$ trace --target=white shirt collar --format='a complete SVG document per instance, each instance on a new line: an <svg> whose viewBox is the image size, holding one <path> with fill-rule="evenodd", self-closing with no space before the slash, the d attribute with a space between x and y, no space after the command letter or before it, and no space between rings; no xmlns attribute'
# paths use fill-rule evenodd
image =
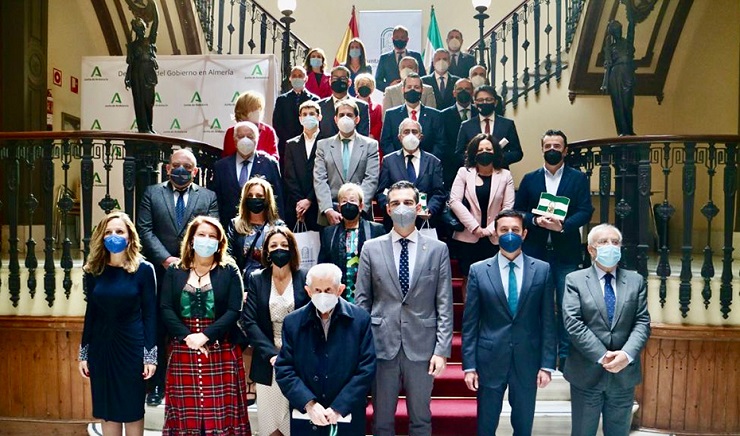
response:
<svg viewBox="0 0 740 436"><path fill-rule="evenodd" d="M510 260L504 256L501 252L498 253L498 259L499 269L502 270L508 269ZM523 256L521 252L513 261L518 268L523 269Z"/></svg>
<svg viewBox="0 0 740 436"><path fill-rule="evenodd" d="M448 72L444 72L446 73L442 75L438 74L436 71L434 73L435 79L438 83L440 79L440 77L444 77L445 81L446 82L447 82L449 78L449 74Z"/></svg>
<svg viewBox="0 0 740 436"><path fill-rule="evenodd" d="M414 153L410 153L403 149L403 155L405 161L407 157L407 156L411 155L418 159L420 159L421 153L421 149L419 148L418 147Z"/></svg>
<svg viewBox="0 0 740 436"><path fill-rule="evenodd" d="M594 262L593 265L597 273L598 279L603 281L605 274L606 276L607 272L600 268L597 263ZM615 281L616 279L617 271L617 267L615 267L613 271L611 273L614 278Z"/></svg>
<svg viewBox="0 0 740 436"><path fill-rule="evenodd" d="M551 173L544 164L543 166L546 176L555 177L555 178L560 177L561 177L564 171L565 164L564 166L564 164L560 166L560 167L555 173Z"/></svg>
<svg viewBox="0 0 740 436"><path fill-rule="evenodd" d="M396 232L394 228L390 231L391 239L394 244L400 240L400 239L404 239L400 234ZM405 238L409 240L414 243L417 243L419 234L418 230L414 229L412 233Z"/></svg>

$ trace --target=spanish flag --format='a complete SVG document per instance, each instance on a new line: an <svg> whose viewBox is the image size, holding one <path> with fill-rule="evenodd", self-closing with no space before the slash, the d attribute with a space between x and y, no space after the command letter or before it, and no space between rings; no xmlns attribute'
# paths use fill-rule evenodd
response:
<svg viewBox="0 0 740 436"><path fill-rule="evenodd" d="M344 63L347 57L349 46L350 40L353 38L359 37L359 31L356 18L355 10L355 6L352 6L352 11L347 30L346 30L338 49L334 62L334 66L336 66Z"/></svg>

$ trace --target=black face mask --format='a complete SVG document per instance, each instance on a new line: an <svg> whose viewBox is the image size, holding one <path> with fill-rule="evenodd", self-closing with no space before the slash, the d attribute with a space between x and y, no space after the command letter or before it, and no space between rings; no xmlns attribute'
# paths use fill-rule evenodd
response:
<svg viewBox="0 0 740 436"><path fill-rule="evenodd" d="M476 155L476 162L480 165L485 166L489 165L493 163L495 159L495 154L491 152L481 152Z"/></svg>
<svg viewBox="0 0 740 436"><path fill-rule="evenodd" d="M348 89L349 86L347 81L338 80L331 82L331 90L339 94L345 93Z"/></svg>
<svg viewBox="0 0 740 436"><path fill-rule="evenodd" d="M559 164L562 160L563 156L561 152L557 150L552 149L545 152L544 153L544 158L547 163L551 165L555 165Z"/></svg>
<svg viewBox="0 0 740 436"><path fill-rule="evenodd" d="M409 103L414 104L418 103L421 99L421 92L414 90L410 90L405 92L404 93L404 99Z"/></svg>
<svg viewBox="0 0 740 436"><path fill-rule="evenodd" d="M249 211L256 214L263 212L265 208L265 199L261 198L248 198L246 201L246 206Z"/></svg>
<svg viewBox="0 0 740 436"><path fill-rule="evenodd" d="M495 103L479 103L475 105L482 116L487 117L493 114L495 110Z"/></svg>
<svg viewBox="0 0 740 436"><path fill-rule="evenodd" d="M278 248L270 252L269 255L271 262L276 266L281 268L291 262L292 257L290 251L287 249Z"/></svg>
<svg viewBox="0 0 740 436"><path fill-rule="evenodd" d="M349 202L342 205L340 209L341 209L341 214L344 219L348 221L352 221L356 219L360 212L359 205Z"/></svg>
<svg viewBox="0 0 740 436"><path fill-rule="evenodd" d="M184 187L188 185L192 180L192 173L185 168L181 166L171 170L169 176L172 183L178 187Z"/></svg>
<svg viewBox="0 0 740 436"><path fill-rule="evenodd" d="M358 88L358 94L362 97L368 97L371 93L372 91L370 87L368 86L362 86Z"/></svg>
<svg viewBox="0 0 740 436"><path fill-rule="evenodd" d="M407 45L407 41L398 39L394 39L393 42L394 47L397 49L404 49Z"/></svg>
<svg viewBox="0 0 740 436"><path fill-rule="evenodd" d="M471 102L472 98L471 94L468 91L464 90L460 90L457 94L456 99L459 104L464 106L469 104Z"/></svg>

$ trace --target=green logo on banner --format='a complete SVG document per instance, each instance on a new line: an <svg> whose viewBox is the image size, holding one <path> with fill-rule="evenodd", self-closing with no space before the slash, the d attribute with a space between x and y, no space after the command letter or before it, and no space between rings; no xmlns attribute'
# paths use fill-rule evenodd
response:
<svg viewBox="0 0 740 436"><path fill-rule="evenodd" d="M170 129L171 130L180 130L181 128L180 124L177 118L175 118L171 124Z"/></svg>
<svg viewBox="0 0 740 436"><path fill-rule="evenodd" d="M232 103L233 103L238 99L240 95L239 91L236 91L233 96L231 102Z"/></svg>
<svg viewBox="0 0 740 436"><path fill-rule="evenodd" d="M221 125L218 119L219 118L215 118L212 123L210 127L212 129L222 129Z"/></svg>
<svg viewBox="0 0 740 436"><path fill-rule="evenodd" d="M137 127L136 119L134 119L130 127L130 130L134 131L138 130L138 125Z"/></svg>
<svg viewBox="0 0 740 436"><path fill-rule="evenodd" d="M160 96L160 95L157 91L155 94L155 102L158 103L162 103Z"/></svg>
<svg viewBox="0 0 740 436"><path fill-rule="evenodd" d="M254 68L251 74L253 75L262 76L263 74L259 65L258 63Z"/></svg>
<svg viewBox="0 0 740 436"><path fill-rule="evenodd" d="M102 130L101 126L97 118L93 122L91 127L90 130Z"/></svg>
<svg viewBox="0 0 740 436"><path fill-rule="evenodd" d="M120 104L122 103L121 98L119 94L120 93L115 93L112 98L111 103L111 104L116 103Z"/></svg>
<svg viewBox="0 0 740 436"><path fill-rule="evenodd" d="M91 75L91 77L102 77L102 75L100 70L98 66L95 66Z"/></svg>
<svg viewBox="0 0 740 436"><path fill-rule="evenodd" d="M193 95L191 99L191 103L197 102L200 103L202 102L199 92L196 91Z"/></svg>

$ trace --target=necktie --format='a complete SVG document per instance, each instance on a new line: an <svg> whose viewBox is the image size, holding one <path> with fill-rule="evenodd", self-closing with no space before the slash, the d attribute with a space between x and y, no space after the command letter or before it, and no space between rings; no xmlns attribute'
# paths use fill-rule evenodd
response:
<svg viewBox="0 0 740 436"><path fill-rule="evenodd" d="M615 308L616 299L614 290L611 283L613 276L610 272L604 275L605 284L604 289L604 296L608 319L610 325L612 324Z"/></svg>
<svg viewBox="0 0 740 436"><path fill-rule="evenodd" d="M485 120L485 133L488 135L492 134L491 133L490 124L490 120L491 119L487 118Z"/></svg>
<svg viewBox="0 0 740 436"><path fill-rule="evenodd" d="M418 121L416 116L417 112L416 110L412 110L411 113L411 119L415 121Z"/></svg>
<svg viewBox="0 0 740 436"><path fill-rule="evenodd" d="M178 198L176 202L175 210L177 227L182 227L184 218L185 207L184 202L184 191L180 191L182 192L178 192Z"/></svg>
<svg viewBox="0 0 740 436"><path fill-rule="evenodd" d="M517 310L518 300L517 278L516 277L515 270L516 264L513 262L509 262L509 266L510 270L509 272L508 295L508 304L512 315L515 315Z"/></svg>
<svg viewBox="0 0 740 436"><path fill-rule="evenodd" d="M440 92L440 94L444 94L446 89L444 76L441 76L439 80L440 82L439 86Z"/></svg>
<svg viewBox="0 0 740 436"><path fill-rule="evenodd" d="M416 182L417 177L414 166L413 165L412 160L414 156L412 155L407 155L407 166L406 166L408 181L412 183Z"/></svg>
<svg viewBox="0 0 740 436"><path fill-rule="evenodd" d="M452 57L451 66L453 69L457 67L457 54L453 54Z"/></svg>
<svg viewBox="0 0 740 436"><path fill-rule="evenodd" d="M397 53L396 56L396 61L397 65L400 64L400 60L402 59L403 55L403 53Z"/></svg>
<svg viewBox="0 0 740 436"><path fill-rule="evenodd" d="M400 256L399 269L399 281L404 298L407 294L409 289L409 259L408 246L409 240L404 238L399 240L401 244L402 248Z"/></svg>
<svg viewBox="0 0 740 436"><path fill-rule="evenodd" d="M469 109L467 108L463 108L461 112L462 112L461 119L463 121L469 120L468 119L468 113Z"/></svg>
<svg viewBox="0 0 740 436"><path fill-rule="evenodd" d="M342 139L343 146L342 155L343 168L344 172L344 178L346 182L347 181L350 162L350 156L349 147L350 139Z"/></svg>
<svg viewBox="0 0 740 436"><path fill-rule="evenodd" d="M246 160L242 162L242 166L240 172L239 178L239 182L240 188L244 186L248 179L248 165L249 161Z"/></svg>

